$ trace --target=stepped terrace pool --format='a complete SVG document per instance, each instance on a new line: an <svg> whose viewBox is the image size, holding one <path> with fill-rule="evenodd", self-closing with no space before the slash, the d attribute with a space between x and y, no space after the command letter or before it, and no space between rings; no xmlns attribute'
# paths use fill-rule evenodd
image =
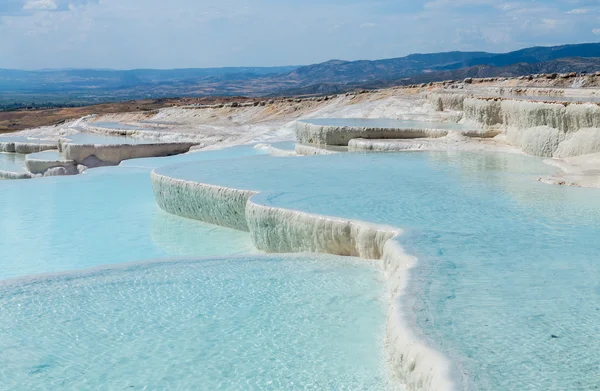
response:
<svg viewBox="0 0 600 391"><path fill-rule="evenodd" d="M598 385L600 356L594 346L600 345L600 293L597 282L600 278L597 256L600 246L595 239L600 233L600 202L594 190L547 186L534 179L553 170L538 159L526 156L490 153L452 153L348 154L286 159L263 156L224 162L217 173L204 163L176 165L157 169L155 174L181 180L263 192L251 199L252 203L351 219L356 219L400 227L407 231L399 240L404 248L419 259L411 277L407 294L401 299L407 321L425 343L442 352L452 364L456 388L493 390L524 389L565 390L589 390ZM308 226L306 232L313 232L316 242L330 233ZM310 234L301 240L312 240Z"/></svg>
<svg viewBox="0 0 600 391"><path fill-rule="evenodd" d="M0 153L0 171L15 172L19 173L21 172L25 172L25 155L20 154L8 153Z"/></svg>
<svg viewBox="0 0 600 391"><path fill-rule="evenodd" d="M91 125L102 128L111 129L135 130L143 131L147 130L151 130L153 129L142 128L138 126L125 124L123 123L116 122L98 121L99 122L95 122L91 123Z"/></svg>
<svg viewBox="0 0 600 391"><path fill-rule="evenodd" d="M0 382L8 388L117 388L140 389L146 388L238 390L243 389L318 389L379 390L399 387L388 368L390 323L386 324L390 278L382 273L381 261L310 254L264 256L253 245L254 235L168 214L156 206L150 172L179 180L261 192L250 200L254 204L337 217L339 221L354 219L401 228L405 232L394 240L419 260L408 273L408 288L392 304L403 310L403 331L415 334L421 343L442 353L452 368L449 379L457 389L486 390L528 389L589 390L598 385L600 358L594 347L600 343L600 269L597 263L600 203L595 190L549 186L534 180L555 170L533 157L492 153L448 152L345 154L308 157L272 157L251 145L161 158L132 159L118 166L92 169L79 176L0 182L0 267ZM320 240L331 233L309 226L307 239ZM405 382L415 373L402 373ZM289 224L304 224L300 218Z"/></svg>
<svg viewBox="0 0 600 391"><path fill-rule="evenodd" d="M0 278L8 278L40 273L66 271L116 263L139 261L178 256L204 256L249 253L255 252L247 236L236 231L176 218L161 211L156 207L150 186L148 169L111 167L95 169L79 176L51 177L25 181L0 181L0 242L3 252L0 262Z"/></svg>
<svg viewBox="0 0 600 391"><path fill-rule="evenodd" d="M353 127L375 128L400 129L406 128L415 129L433 129L431 128L450 130L468 130L471 128L461 124L449 122L435 122L408 120L388 119L377 118L375 119L361 118L319 118L317 119L305 119L300 122L321 126L334 127L344 126Z"/></svg>
<svg viewBox="0 0 600 391"><path fill-rule="evenodd" d="M296 139L301 144L310 144L344 146L348 146L351 140L356 139L404 139L427 138L438 138L447 136L451 134L458 134L470 137L494 137L499 132L489 129L484 129L472 123L432 122L409 120L382 119L346 118L321 118L319 119L304 119L296 122Z"/></svg>
<svg viewBox="0 0 600 391"><path fill-rule="evenodd" d="M245 257L137 264L113 269L21 280L0 284L0 340L2 363L0 378L4 387L23 389L53 388L68 389L175 389L243 390L320 389L384 390L389 387L384 362L382 345L385 311L378 269L372 264L365 264L364 260L317 256L303 257Z"/></svg>
<svg viewBox="0 0 600 391"><path fill-rule="evenodd" d="M0 243L4 253L0 260L0 362L0 383L8 389L49 389L148 388L232 390L249 389L359 389L372 390L395 389L385 366L384 340L385 303L378 265L360 260L318 255L265 257L256 251L246 233L169 215L156 207L150 183L150 168L170 162L208 161L215 168L223 161L264 153L250 146L214 151L161 158L131 160L121 167L97 168L75 177L54 177L23 181L3 181L0 185Z"/></svg>

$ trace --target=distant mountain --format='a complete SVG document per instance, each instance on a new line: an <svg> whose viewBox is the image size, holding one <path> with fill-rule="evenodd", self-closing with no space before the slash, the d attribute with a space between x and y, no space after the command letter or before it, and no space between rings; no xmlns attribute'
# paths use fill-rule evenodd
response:
<svg viewBox="0 0 600 391"><path fill-rule="evenodd" d="M584 44L574 44L549 47L537 47L527 48L503 54L499 54L491 56L485 56L468 59L451 64L443 68L448 70L469 67L477 65L489 65L498 67L502 67L520 63L532 64L550 61L563 58L576 57L589 58L600 57L600 44L596 43L586 43Z"/></svg>
<svg viewBox="0 0 600 391"><path fill-rule="evenodd" d="M177 82L185 82L194 83L211 78L218 78L234 80L262 77L268 75L287 73L299 67L297 66L284 66L282 67L244 67L202 68L163 70L148 69L126 70L77 69L47 70L29 71L6 69L0 69L0 91L27 92L37 92L42 93L59 91L67 91L75 93L81 91L94 92L94 90L107 92L137 86L167 84Z"/></svg>
<svg viewBox="0 0 600 391"><path fill-rule="evenodd" d="M361 88L372 88L471 77L516 76L536 73L600 71L600 42L549 47L534 47L503 54L482 52L450 52L426 54L414 54L404 57L371 61L364 60L358 61L333 60L308 66L215 68L162 70L142 69L125 71L97 69L72 69L29 71L0 69L0 107L11 108L23 106L37 107L45 103L78 105L108 101L149 98L192 96L262 96L316 94L327 94Z"/></svg>
<svg viewBox="0 0 600 391"><path fill-rule="evenodd" d="M300 88L323 84L350 84L354 85L383 83L400 79L413 77L417 79L440 80L444 71L450 71L469 68L480 65L494 67L504 67L519 64L535 64L565 58L600 58L600 43L589 43L585 44L567 45L551 47L534 47L503 54L498 54L482 52L452 52L429 54L415 54L399 58L371 61L355 61L351 62L335 60L319 64L301 67L284 76L301 84ZM514 75L523 75L516 68L511 70L506 69L502 71Z"/></svg>
<svg viewBox="0 0 600 391"><path fill-rule="evenodd" d="M568 72L587 73L591 73L600 71L600 56L593 58L583 58L579 57L569 58L564 58L532 64L524 63L524 62L503 67L497 67L489 65L478 65L454 70L433 72L413 76L409 78L391 80L379 81L361 85L362 88L383 88L392 86L416 84L447 80L462 80L466 78L512 77L535 74L570 73Z"/></svg>
<svg viewBox="0 0 600 391"><path fill-rule="evenodd" d="M303 81L311 81L326 80L339 83L354 83L380 79L386 79L404 77L432 70L436 70L456 63L494 56L496 54L481 52L448 52L446 53L422 54L413 54L405 57L372 61L351 61L333 60L323 63L301 67L283 76L292 80Z"/></svg>

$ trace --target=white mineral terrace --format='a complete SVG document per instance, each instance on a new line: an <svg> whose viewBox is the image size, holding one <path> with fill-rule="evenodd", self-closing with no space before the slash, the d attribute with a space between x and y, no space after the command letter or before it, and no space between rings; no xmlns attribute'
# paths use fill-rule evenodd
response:
<svg viewBox="0 0 600 391"><path fill-rule="evenodd" d="M203 106L171 107L151 112L128 113L91 116L59 126L28 130L6 137L0 136L0 151L23 154L58 148L58 139L80 132L160 143L165 147L124 147L121 153L116 153L117 146L103 147L95 163L118 164L122 159L176 153L186 150L167 143L189 143L191 150L211 149L248 143L265 143L296 138L299 142L296 151L299 155L322 154L341 152L335 146L349 146L351 150L389 151L438 150L498 150L512 152L519 150L525 153L557 159L564 169L568 164L567 158L600 152L599 88L576 88L580 83L581 76L555 79L571 82L573 87L556 87L553 79L541 76L537 78L503 78L475 79L467 83L454 81L402 88L395 88L314 98L292 99L277 99L261 102ZM81 147L64 148L71 155L63 158L80 164L91 150ZM565 182L557 179L556 183L580 184L578 180ZM22 177L23 173L12 172L11 177ZM581 185L588 186L595 181L584 181ZM586 176L594 170L584 170Z"/></svg>
<svg viewBox="0 0 600 391"><path fill-rule="evenodd" d="M540 101L526 101L511 99L467 98L464 102L464 122L476 123L488 129L500 129L505 133L507 141L527 153L539 156L562 158L600 152L600 107L595 103L550 102Z"/></svg>
<svg viewBox="0 0 600 391"><path fill-rule="evenodd" d="M390 299L386 329L386 343L392 368L402 383L410 390L453 390L454 384L449 363L441 354L421 343L406 324L400 298L404 293L407 282L407 272L415 263L414 259L406 254L394 239L401 234L401 229L365 222L318 215L266 205L263 201L268 194L255 191L230 188L169 177L158 168L151 175L153 189L157 203L163 210L176 215L248 232L255 246L260 250L271 253L315 252L382 260L384 267Z"/></svg>
<svg viewBox="0 0 600 391"><path fill-rule="evenodd" d="M25 164L28 171L33 174L45 175L49 170L56 169L52 172L63 172L66 174L75 174L78 172L77 167L77 163L73 160L63 157L58 150L50 150L42 152L30 154L26 156Z"/></svg>
<svg viewBox="0 0 600 391"><path fill-rule="evenodd" d="M528 87L515 92L515 80L498 80L491 84L452 83L414 88L399 88L310 99L278 100L257 104L165 108L151 113L130 113L87 117L65 125L24 131L7 137L0 137L0 152L22 155L27 171L4 171L0 164L0 177L13 179L79 173L90 167L120 164L123 160L185 153L192 149L211 149L250 143L279 156L330 154L352 151L498 151L510 153L524 153L551 158L547 162L561 168L565 174L539 179L545 183L596 187L600 187L600 107L591 99L600 95L597 90L551 89ZM408 272L416 260L405 253L396 240L402 231L398 228L275 207L265 202L266 193L260 193L254 189L238 189L176 178L160 168L151 173L152 186L158 206L171 214L248 232L256 248L266 252L317 252L381 260L387 277L387 287L391 297L386 328L386 343L391 364L396 374L409 390L454 390L457 384L452 366L442 355L419 339L407 323L401 299L405 291ZM298 141L294 151L278 148L271 143L294 139ZM99 142L89 134L99 136L123 137L122 142ZM551 101L532 99L532 96L555 96Z"/></svg>
<svg viewBox="0 0 600 391"><path fill-rule="evenodd" d="M357 119L322 119L318 120L308 120L298 121L296 127L296 134L298 142L304 144L347 146L351 140L359 138L368 139L406 139L439 138L447 136L451 133L456 133L467 136L476 137L491 137L499 134L494 129L486 130L477 125L473 126L449 123L424 122L407 120Z"/></svg>
<svg viewBox="0 0 600 391"><path fill-rule="evenodd" d="M0 179L28 179L42 176L71 175L80 173L90 168L120 164L124 160L149 157L169 156L188 152L195 143L191 142L163 142L156 139L137 139L122 137L102 136L86 133L76 133L65 136L59 134L49 138L38 138L21 136L0 138L0 152L5 153L11 153L25 157L23 170L15 170L14 166L8 170L4 170L0 166Z"/></svg>

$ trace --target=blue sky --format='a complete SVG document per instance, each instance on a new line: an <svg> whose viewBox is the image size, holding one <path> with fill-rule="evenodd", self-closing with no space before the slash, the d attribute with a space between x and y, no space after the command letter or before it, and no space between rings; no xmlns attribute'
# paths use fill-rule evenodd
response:
<svg viewBox="0 0 600 391"><path fill-rule="evenodd" d="M529 0L513 1L491 0L165 0L0 0L0 68L34 69L75 67L128 69L135 68L172 68L226 66L260 66L316 63L334 58L350 60L388 58L402 56L407 54L455 50L480 50L502 52L529 46L600 41L600 0Z"/></svg>

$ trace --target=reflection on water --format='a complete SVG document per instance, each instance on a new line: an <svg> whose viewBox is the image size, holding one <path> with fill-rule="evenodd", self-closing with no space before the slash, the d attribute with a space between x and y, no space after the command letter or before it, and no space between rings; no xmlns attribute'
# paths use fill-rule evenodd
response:
<svg viewBox="0 0 600 391"><path fill-rule="evenodd" d="M10 172L18 172L16 173L26 172L25 163L25 155L21 154L7 153L0 153L0 170Z"/></svg>

